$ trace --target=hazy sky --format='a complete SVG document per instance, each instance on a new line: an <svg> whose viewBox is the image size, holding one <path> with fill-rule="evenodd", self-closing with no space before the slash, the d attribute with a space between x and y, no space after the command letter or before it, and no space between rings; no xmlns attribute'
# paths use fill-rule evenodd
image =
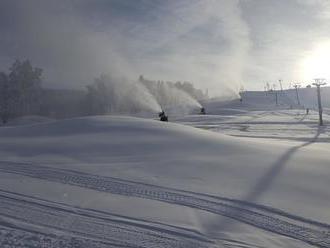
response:
<svg viewBox="0 0 330 248"><path fill-rule="evenodd" d="M100 0L0 0L0 70L6 71L15 58L29 58L33 64L44 69L44 84L56 87L66 87L83 86L90 82L102 72L109 73L130 78L136 78L141 74L148 78L168 80L182 80L191 81L200 87L207 88L213 93L221 94L225 86L237 90L241 85L249 89L263 89L265 82L275 83L282 78L286 87L290 81L309 82L316 77L324 77L330 80L330 1L324 0Z"/></svg>

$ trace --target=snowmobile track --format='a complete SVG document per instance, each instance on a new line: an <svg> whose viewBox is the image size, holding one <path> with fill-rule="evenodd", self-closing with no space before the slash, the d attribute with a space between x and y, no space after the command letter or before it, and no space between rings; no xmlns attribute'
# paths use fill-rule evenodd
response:
<svg viewBox="0 0 330 248"><path fill-rule="evenodd" d="M320 247L330 247L330 225L318 222L294 215L272 208L238 200L219 197L198 193L168 188L109 177L88 174L70 170L53 168L44 166L26 163L17 163L4 161L0 163L0 172L17 174L34 178L86 188L94 190L132 197L136 197L159 201L193 208L228 217L247 224L275 233L299 240Z"/></svg>
<svg viewBox="0 0 330 248"><path fill-rule="evenodd" d="M169 247L188 247L212 247L213 243L200 234L184 229L152 222L140 221L102 212L84 209L48 201L0 190L0 247L4 247L7 244L12 244L12 247L19 247L17 240L21 240L22 247L26 247L28 243L30 247L120 247ZM48 242L48 246L40 246L44 242ZM58 232L61 235L53 235Z"/></svg>

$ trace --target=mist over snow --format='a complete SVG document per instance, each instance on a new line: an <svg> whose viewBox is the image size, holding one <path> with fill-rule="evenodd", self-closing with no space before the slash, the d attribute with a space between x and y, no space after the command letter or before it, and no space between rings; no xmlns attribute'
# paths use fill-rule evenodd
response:
<svg viewBox="0 0 330 248"><path fill-rule="evenodd" d="M283 79L287 82L291 80L311 80L315 74L324 77L323 72L315 71L306 72L307 60L315 57L314 50L318 48L318 44L329 40L329 4L325 1L316 1L300 0L286 1L214 0L148 1L142 0L130 1L126 0L68 1L30 0L26 1L12 0L1 0L0 5L0 49L0 66L5 69L16 58L28 58L45 71L45 83L54 88L75 88L84 86L102 73L108 73L117 76L135 79L141 74L148 75L153 78L162 78L166 80L190 80L200 88L208 88L213 96L227 95L238 91L241 85L251 89L262 89L265 81Z"/></svg>
<svg viewBox="0 0 330 248"><path fill-rule="evenodd" d="M192 111L190 110L196 109L200 110L201 106L202 107L200 103L195 99L187 93L173 86L170 86L166 84L162 86L164 94L161 98L163 103L162 105L165 110L176 113L188 113Z"/></svg>
<svg viewBox="0 0 330 248"><path fill-rule="evenodd" d="M94 100L100 99L97 102L96 111L100 105L104 106L105 113L124 113L122 112L130 113L142 111L146 111L156 113L163 111L156 99L143 84L138 81L132 81L128 79L112 77L111 75L103 74L98 78L96 78L94 84L88 86L88 93L97 99ZM90 101L87 105L93 104L94 101Z"/></svg>

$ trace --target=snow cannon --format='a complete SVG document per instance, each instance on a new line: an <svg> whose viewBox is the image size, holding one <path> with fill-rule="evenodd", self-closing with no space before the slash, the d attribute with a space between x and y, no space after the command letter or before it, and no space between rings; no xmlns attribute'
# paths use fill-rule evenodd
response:
<svg viewBox="0 0 330 248"><path fill-rule="evenodd" d="M168 115L167 117L164 111L163 111L161 112L160 112L158 116L159 116L160 120L160 121L164 121L167 122L168 120Z"/></svg>
<svg viewBox="0 0 330 248"><path fill-rule="evenodd" d="M200 112L201 115L205 115L206 113L205 108L203 107L201 107Z"/></svg>

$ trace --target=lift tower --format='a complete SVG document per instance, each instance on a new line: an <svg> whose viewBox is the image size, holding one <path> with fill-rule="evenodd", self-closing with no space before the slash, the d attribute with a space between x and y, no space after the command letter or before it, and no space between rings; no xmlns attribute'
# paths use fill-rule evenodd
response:
<svg viewBox="0 0 330 248"><path fill-rule="evenodd" d="M301 86L299 83L295 83L293 86L294 87L296 92L297 103L300 107L300 101L298 92L298 88L302 87Z"/></svg>
<svg viewBox="0 0 330 248"><path fill-rule="evenodd" d="M322 111L322 107L321 96L320 87L326 84L325 81L325 79L317 78L319 79L314 79L315 81L316 82L312 84L317 87L318 106L319 112L319 125L322 126L323 126Z"/></svg>

